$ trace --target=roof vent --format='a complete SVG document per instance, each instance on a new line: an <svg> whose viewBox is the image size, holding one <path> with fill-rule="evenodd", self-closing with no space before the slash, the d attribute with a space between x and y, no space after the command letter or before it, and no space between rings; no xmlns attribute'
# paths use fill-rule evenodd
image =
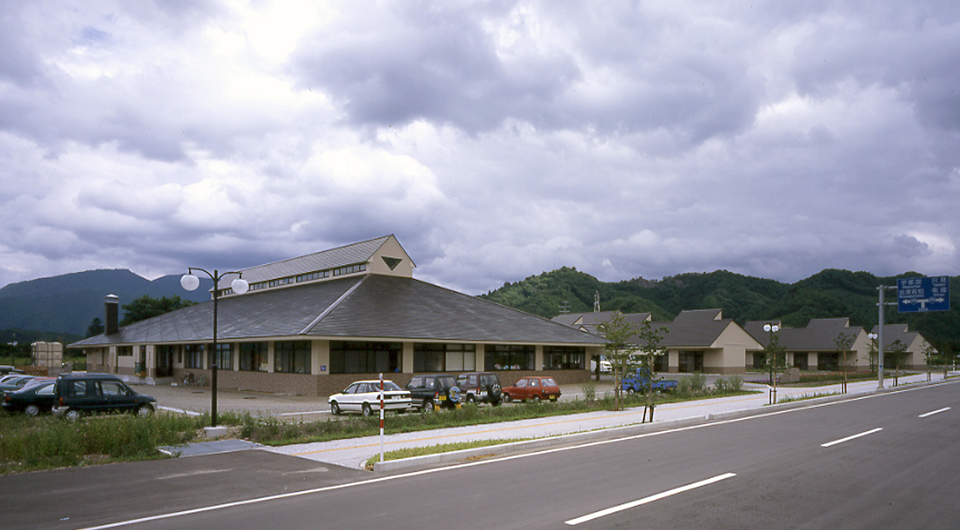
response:
<svg viewBox="0 0 960 530"><path fill-rule="evenodd" d="M387 257L381 257L390 270L394 270L402 261L402 259Z"/></svg>

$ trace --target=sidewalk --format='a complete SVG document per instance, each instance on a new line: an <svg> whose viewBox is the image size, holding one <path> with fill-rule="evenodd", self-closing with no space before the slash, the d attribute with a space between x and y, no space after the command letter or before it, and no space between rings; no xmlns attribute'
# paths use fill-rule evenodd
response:
<svg viewBox="0 0 960 530"><path fill-rule="evenodd" d="M384 435L383 445L385 451L467 441L505 439L538 439L603 430L640 424L643 418L643 407L616 412L604 411L509 422L399 434ZM759 394L693 401L660 405L656 407L655 424L685 420L708 420L718 415L742 412L746 414L757 412L769 402L768 388L764 385L745 384L744 388L762 390ZM354 439L259 448L263 450L356 469L363 467L367 459L379 454L381 441L379 436ZM839 395L841 384L818 387L778 387L778 402L787 397L796 398L807 396ZM877 381L849 383L847 396L877 392ZM920 374L900 378L900 384L926 383L927 374ZM378 470L399 469L405 465L403 460L377 465ZM405 464L422 465L439 461L439 458L421 457ZM486 455L495 452L489 446L475 452ZM933 383L943 379L943 373L933 375ZM885 381L885 388L892 388L893 379ZM389 416L386 420L386 430L389 434Z"/></svg>

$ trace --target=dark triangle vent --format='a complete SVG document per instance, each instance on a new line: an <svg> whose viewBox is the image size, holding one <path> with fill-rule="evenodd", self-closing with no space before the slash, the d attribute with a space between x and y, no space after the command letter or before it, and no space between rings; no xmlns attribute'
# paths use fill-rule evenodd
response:
<svg viewBox="0 0 960 530"><path fill-rule="evenodd" d="M390 270L394 270L402 261L401 259L386 257L382 257L383 260L390 269Z"/></svg>

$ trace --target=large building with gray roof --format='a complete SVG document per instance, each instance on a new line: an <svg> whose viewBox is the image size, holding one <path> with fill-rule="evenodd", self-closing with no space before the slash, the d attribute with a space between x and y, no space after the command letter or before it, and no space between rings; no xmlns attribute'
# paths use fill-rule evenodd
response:
<svg viewBox="0 0 960 530"><path fill-rule="evenodd" d="M499 371L504 385L530 373L548 373L564 384L588 380L587 360L601 351L605 339L532 315L412 278L415 265L394 236L387 236L342 247L239 271L251 288L242 295L223 287L218 293L217 351L212 351L214 307L213 300L119 328L107 321L107 329L116 331L95 336L69 345L86 351L89 370L109 372L156 383L175 382L188 373L207 376L213 363L218 364L218 385L223 388L322 396L335 392L357 379L375 377L380 373L402 385L415 373L432 372ZM107 299L106 319L116 318L115 300Z"/></svg>

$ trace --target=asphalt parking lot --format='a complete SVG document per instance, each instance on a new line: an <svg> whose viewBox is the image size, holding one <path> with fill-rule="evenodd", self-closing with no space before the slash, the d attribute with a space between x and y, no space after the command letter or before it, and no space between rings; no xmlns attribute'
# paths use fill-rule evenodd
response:
<svg viewBox="0 0 960 530"><path fill-rule="evenodd" d="M297 421L312 421L329 415L329 408L326 402L326 397L315 397L283 395L246 391L225 390L219 389L217 395L217 413L247 411L254 415L269 415ZM210 413L213 393L209 387L203 387L137 384L132 386L139 393L156 397L158 409L189 414Z"/></svg>
<svg viewBox="0 0 960 530"><path fill-rule="evenodd" d="M260 392L219 389L217 396L217 413L246 411L254 415L272 415L287 421L314 421L331 417L326 396L301 396ZM130 383L137 392L156 397L158 409L189 414L209 413L211 409L211 387L136 384ZM584 384L561 385L562 401L584 399ZM602 374L599 382L591 380L598 398L613 391L612 375ZM713 385L713 380L721 376L707 374L706 379L707 385ZM676 379L680 374L669 374L668 378Z"/></svg>
<svg viewBox="0 0 960 530"><path fill-rule="evenodd" d="M292 421L313 421L330 417L327 396L299 396L258 392L219 389L217 395L217 413L246 411L254 415L269 415ZM136 392L156 397L158 409L189 414L209 413L211 409L212 393L210 387L132 384ZM562 396L561 400L583 399L583 384L561 385ZM613 386L609 376L603 376L600 382L595 383L598 396L606 392L612 392Z"/></svg>

